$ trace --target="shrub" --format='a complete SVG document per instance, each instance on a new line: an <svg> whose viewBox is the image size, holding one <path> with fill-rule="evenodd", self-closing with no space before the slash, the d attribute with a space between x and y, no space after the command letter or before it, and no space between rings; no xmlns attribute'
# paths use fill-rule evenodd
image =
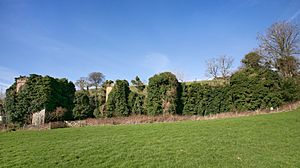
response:
<svg viewBox="0 0 300 168"><path fill-rule="evenodd" d="M53 112L49 112L49 113L46 118L46 121L59 121L63 120L65 115L66 115L67 109L61 107L57 107Z"/></svg>

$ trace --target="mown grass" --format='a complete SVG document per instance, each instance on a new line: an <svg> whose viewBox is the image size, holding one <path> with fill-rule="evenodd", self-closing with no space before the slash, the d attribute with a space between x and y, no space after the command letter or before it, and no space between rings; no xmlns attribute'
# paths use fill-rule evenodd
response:
<svg viewBox="0 0 300 168"><path fill-rule="evenodd" d="M189 121L170 123L163 123L132 125L102 126L94 126L78 128L70 128L41 131L20 131L4 133L0 133L0 167L118 167L300 167L300 109L290 112L235 118L198 121Z"/></svg>

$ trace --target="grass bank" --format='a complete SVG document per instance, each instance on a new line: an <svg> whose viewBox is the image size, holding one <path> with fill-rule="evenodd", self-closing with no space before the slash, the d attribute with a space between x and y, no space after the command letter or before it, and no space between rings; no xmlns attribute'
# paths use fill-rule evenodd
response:
<svg viewBox="0 0 300 168"><path fill-rule="evenodd" d="M296 167L300 165L300 108L296 110L282 113L277 113L244 117L196 121L188 121L169 123L157 123L153 124L92 126L87 127L37 131L18 131L14 132L0 133L0 167L118 167L228 167Z"/></svg>

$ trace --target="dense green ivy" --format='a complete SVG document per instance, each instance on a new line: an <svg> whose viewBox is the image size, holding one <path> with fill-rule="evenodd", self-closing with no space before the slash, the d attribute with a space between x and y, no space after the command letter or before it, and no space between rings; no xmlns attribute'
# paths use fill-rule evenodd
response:
<svg viewBox="0 0 300 168"><path fill-rule="evenodd" d="M116 80L116 82L113 88L108 97L107 103L106 104L107 112L107 116L128 116L130 113L130 108L128 102L128 98L130 93L129 84L126 80Z"/></svg>
<svg viewBox="0 0 300 168"><path fill-rule="evenodd" d="M283 79L281 85L281 91L282 97L284 102L294 102L298 100L300 100L300 81L299 77L293 77L295 78L290 77L290 78Z"/></svg>
<svg viewBox="0 0 300 168"><path fill-rule="evenodd" d="M178 80L177 80L175 75L169 72L166 72L155 75L149 79L149 84L147 88L147 109L147 113L150 115L165 114L174 114L178 112L177 109L178 102L179 98L178 93L179 85Z"/></svg>
<svg viewBox="0 0 300 168"><path fill-rule="evenodd" d="M134 92L130 92L128 100L128 106L129 104L131 114L146 114L145 111L145 95L138 93Z"/></svg>
<svg viewBox="0 0 300 168"><path fill-rule="evenodd" d="M229 89L229 85L223 86L211 86L206 84L196 83L193 83L189 84L182 84L183 86L183 91L181 100L183 104L183 114L194 115L207 115L212 114L229 111L230 105L230 101L228 93Z"/></svg>
<svg viewBox="0 0 300 168"><path fill-rule="evenodd" d="M31 114L45 108L47 112L51 114L59 107L66 109L62 119L83 119L91 117L101 117L128 116L131 114L145 114L149 115L170 114L199 115L207 115L230 111L240 111L262 109L273 107L274 109L284 103L300 100L300 82L299 78L282 78L278 73L267 68L246 66L233 74L227 84L212 85L194 82L195 83L179 83L174 75L169 72L160 73L150 78L145 92L137 91L130 91L129 84L126 80L117 80L106 102L106 84L97 92L78 91L74 96L75 88L73 83L65 79L56 79L48 76L30 75L26 83L18 93L16 91L16 83L7 89L4 107L9 120L15 123L30 123Z"/></svg>
<svg viewBox="0 0 300 168"><path fill-rule="evenodd" d="M232 110L236 110L240 111L247 110L254 110L262 108L278 107L283 103L284 99L281 91L282 91L281 82L282 80L279 75L275 72L271 70L267 69L261 69L245 68L233 74L230 80L230 94L232 101Z"/></svg>
<svg viewBox="0 0 300 168"><path fill-rule="evenodd" d="M20 91L17 94L16 89L16 82L11 87L7 89L6 94L5 104L5 109L10 121L12 122L21 123L30 122L31 113L39 111L43 109L50 113L56 109L57 107L61 107L67 109L67 111L64 115L64 119L71 119L72 117L73 102L75 90L74 84L66 79L59 79L53 78L49 76L43 76L32 74L27 79L27 81Z"/></svg>
<svg viewBox="0 0 300 168"><path fill-rule="evenodd" d="M90 95L89 92L85 91L77 91L75 95L74 104L75 106L73 110L73 115L75 119L84 119L93 117L94 109L95 111L96 103L95 96Z"/></svg>

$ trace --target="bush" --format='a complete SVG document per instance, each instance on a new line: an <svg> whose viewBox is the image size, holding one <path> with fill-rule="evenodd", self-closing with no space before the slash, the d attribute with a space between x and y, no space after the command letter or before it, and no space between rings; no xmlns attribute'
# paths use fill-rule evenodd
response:
<svg viewBox="0 0 300 168"><path fill-rule="evenodd" d="M155 75L149 79L149 84L147 90L147 112L149 115L166 114L173 114L177 112L178 98L178 93L179 85L178 80L177 80L175 75L169 72L165 72L157 75Z"/></svg>
<svg viewBox="0 0 300 168"><path fill-rule="evenodd" d="M54 110L56 111L51 112L50 111L48 115L46 115L46 120L47 122L52 121L61 121L63 120L65 115L66 115L67 109L60 107L58 107Z"/></svg>

